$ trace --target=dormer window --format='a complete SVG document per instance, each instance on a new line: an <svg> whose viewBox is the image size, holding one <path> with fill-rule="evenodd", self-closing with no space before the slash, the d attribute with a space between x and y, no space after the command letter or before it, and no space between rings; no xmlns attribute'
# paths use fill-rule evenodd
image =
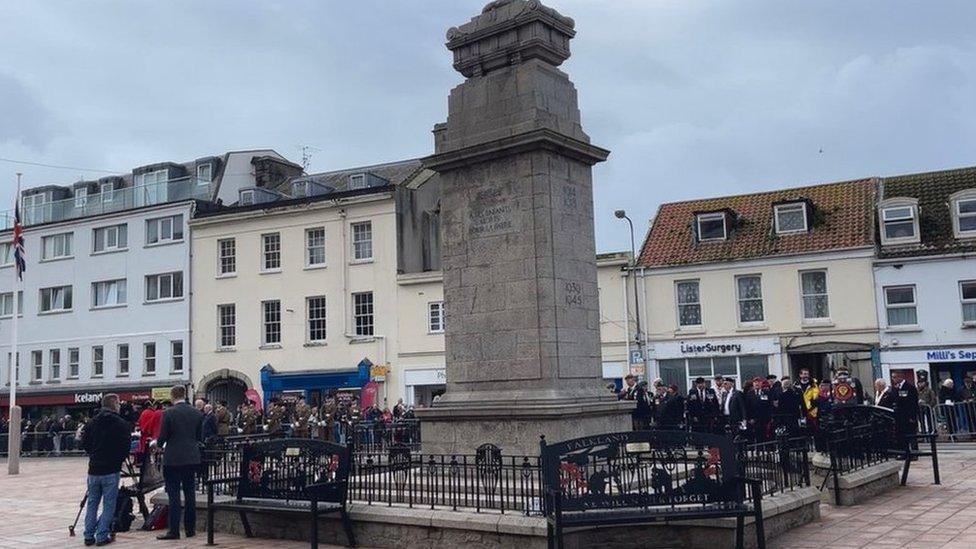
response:
<svg viewBox="0 0 976 549"><path fill-rule="evenodd" d="M80 187L74 190L74 197L75 207L81 208L87 205L87 201L88 189L85 187Z"/></svg>
<svg viewBox="0 0 976 549"><path fill-rule="evenodd" d="M297 198L302 197L306 197L309 195L308 190L308 181L298 181L293 183L293 196Z"/></svg>
<svg viewBox="0 0 976 549"><path fill-rule="evenodd" d="M196 169L197 175L197 184L203 185L212 182L212 165L208 163L198 165Z"/></svg>
<svg viewBox="0 0 976 549"><path fill-rule="evenodd" d="M115 195L114 182L104 182L100 184L100 189L101 197L103 202L110 202L114 201Z"/></svg>
<svg viewBox="0 0 976 549"><path fill-rule="evenodd" d="M776 234L791 234L807 232L808 228L807 202L795 202L791 203L779 204L774 206L774 214L775 230Z"/></svg>
<svg viewBox="0 0 976 549"><path fill-rule="evenodd" d="M239 197L239 205L244 206L254 205L254 190L241 190Z"/></svg>
<svg viewBox="0 0 976 549"><path fill-rule="evenodd" d="M919 239L919 225L917 200L903 198L883 201L880 208L881 234L882 244L889 245L911 243L917 243Z"/></svg>
<svg viewBox="0 0 976 549"><path fill-rule="evenodd" d="M696 218L698 238L699 242L725 240L727 237L726 214L722 212L710 213L697 214Z"/></svg>
<svg viewBox="0 0 976 549"><path fill-rule="evenodd" d="M950 204L953 220L953 229L956 238L976 238L976 189L967 189L950 196Z"/></svg>
<svg viewBox="0 0 976 549"><path fill-rule="evenodd" d="M365 174L355 174L350 176L349 181L349 190L354 190L366 188L366 178Z"/></svg>

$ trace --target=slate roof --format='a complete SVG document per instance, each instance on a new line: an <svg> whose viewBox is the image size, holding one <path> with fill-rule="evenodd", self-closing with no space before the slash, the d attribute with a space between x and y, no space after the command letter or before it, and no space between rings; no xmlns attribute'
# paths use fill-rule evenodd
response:
<svg viewBox="0 0 976 549"><path fill-rule="evenodd" d="M405 182L422 168L420 159L410 159L374 165L300 176L291 179L278 187L286 192L290 187L291 181L299 180L312 180L332 187L339 191L348 190L349 175L364 173L369 173L386 180L392 185L399 185Z"/></svg>
<svg viewBox="0 0 976 549"><path fill-rule="evenodd" d="M976 240L970 239L962 240L954 238L952 214L949 197L959 191L976 188L976 166L956 169L882 178L881 183L880 200L901 197L908 197L918 199L920 238L919 244L913 244L881 247L878 256L882 258L894 258L959 253L976 253Z"/></svg>
<svg viewBox="0 0 976 549"><path fill-rule="evenodd" d="M873 248L875 244L875 205L877 178L865 179L800 187L760 193L668 203L661 205L640 251L639 264L646 267L689 265L838 250ZM774 204L804 200L813 205L812 226L805 234L776 235L774 229ZM730 210L734 218L729 237L722 241L697 242L693 230L696 213L717 211Z"/></svg>

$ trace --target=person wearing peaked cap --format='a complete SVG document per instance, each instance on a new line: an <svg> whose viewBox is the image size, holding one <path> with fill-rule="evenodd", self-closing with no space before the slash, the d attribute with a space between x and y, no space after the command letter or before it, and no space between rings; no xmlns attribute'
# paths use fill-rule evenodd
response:
<svg viewBox="0 0 976 549"><path fill-rule="evenodd" d="M697 377L695 381L694 387L690 389L687 398L687 420L692 430L698 432L713 432L715 428L715 420L719 410L718 396L714 390L707 386L706 380L702 377Z"/></svg>

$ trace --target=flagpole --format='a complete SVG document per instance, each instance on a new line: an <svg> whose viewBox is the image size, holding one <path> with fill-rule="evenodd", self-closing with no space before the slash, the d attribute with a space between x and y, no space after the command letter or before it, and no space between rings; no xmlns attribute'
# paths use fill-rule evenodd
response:
<svg viewBox="0 0 976 549"><path fill-rule="evenodd" d="M18 344L18 332L19 290L20 284L19 267L15 266L13 273L14 281L12 295L11 352L10 367L10 392L8 434L8 475L14 475L19 474L19 461L21 445L21 409L16 403L16 394L18 382L19 361ZM15 199L15 211L19 209L21 198L20 194L21 173L17 173L17 193ZM17 243L13 241L11 252L15 253ZM15 225L19 222L15 212ZM16 240L16 226L14 232Z"/></svg>

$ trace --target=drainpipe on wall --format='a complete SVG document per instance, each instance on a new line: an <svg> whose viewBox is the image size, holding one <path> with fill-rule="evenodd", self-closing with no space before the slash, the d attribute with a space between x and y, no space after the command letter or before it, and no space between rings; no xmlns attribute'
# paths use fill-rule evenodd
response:
<svg viewBox="0 0 976 549"><path fill-rule="evenodd" d="M196 386L193 382L193 370L192 337L193 332L192 327L193 297L192 274L193 242L193 236L190 222L195 212L196 206L195 202L190 204L189 214L187 222L187 268L186 279L184 283L187 290L187 336L184 345L184 361L186 366L189 389L188 393L195 399Z"/></svg>

